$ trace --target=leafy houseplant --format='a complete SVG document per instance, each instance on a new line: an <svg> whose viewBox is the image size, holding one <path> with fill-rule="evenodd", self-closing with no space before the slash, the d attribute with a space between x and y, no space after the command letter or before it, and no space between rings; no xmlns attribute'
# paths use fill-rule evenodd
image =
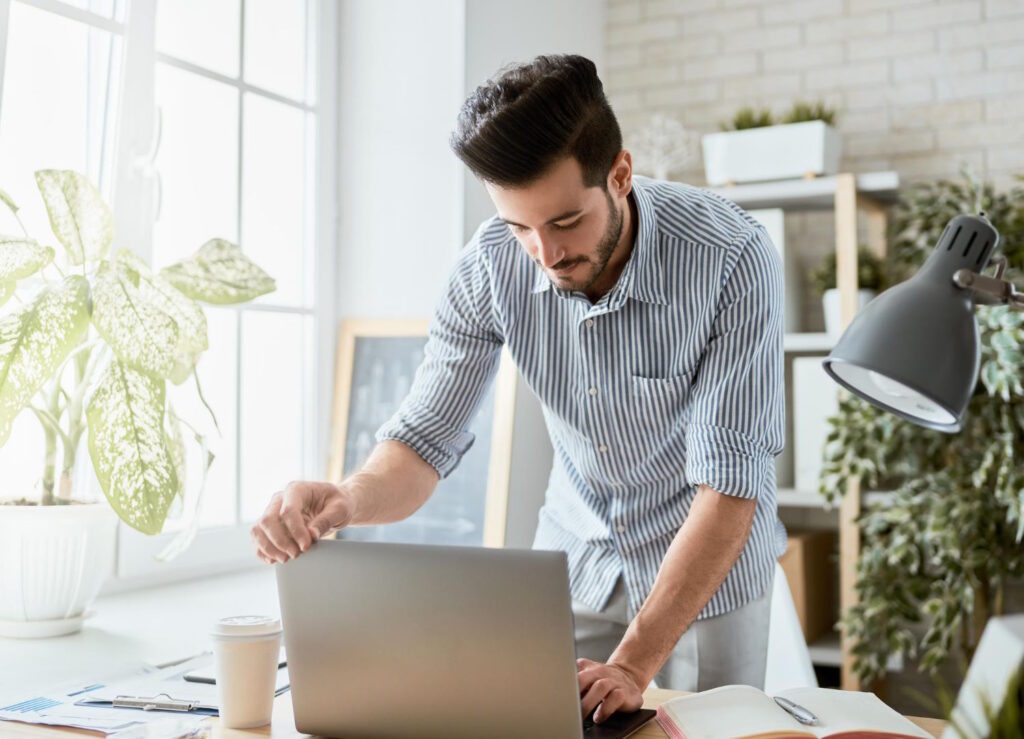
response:
<svg viewBox="0 0 1024 739"><path fill-rule="evenodd" d="M878 291L885 287L884 268L882 261L872 251L862 246L858 251L858 287ZM823 295L829 290L837 287L836 267L836 254L834 250L830 250L822 259L818 266L811 272L810 277L813 288L818 295Z"/></svg>
<svg viewBox="0 0 1024 739"><path fill-rule="evenodd" d="M830 250L822 259L816 268L811 271L810 278L813 290L822 296L826 330L831 336L838 337L841 332L841 296L837 288L836 263L837 258L834 250ZM884 265L876 255L864 246L858 249L857 292L857 309L859 310L876 296L877 292L885 287Z"/></svg>
<svg viewBox="0 0 1024 739"><path fill-rule="evenodd" d="M858 602L841 619L854 643L854 670L867 682L883 676L890 654L919 657L921 670L934 674L957 650L969 661L989 617L1004 612L1006 587L1024 576L1024 374L1024 315L1003 307L982 307L976 311L981 337L981 381L974 391L962 433L952 435L925 430L852 397L843 398L827 439L820 491L830 500L845 491L850 480L857 479L867 488L893 490L888 504L867 507L860 520L862 547L857 569ZM1008 279L1019 282L1019 266L1024 258L1024 187L1000 194L965 174L958 182L945 180L914 186L895 208L889 270L899 281L911 275L924 260L952 216L983 210L1000 232ZM925 630L920 638L914 634L918 625Z"/></svg>
<svg viewBox="0 0 1024 739"><path fill-rule="evenodd" d="M16 202L0 190L0 199L13 213L24 233L0 238L0 305L14 299L14 308L0 313L0 446L8 440L14 418L24 410L33 413L42 425L45 442L39 503L22 498L0 507L0 521L11 519L17 507L42 509L72 502L74 463L84 434L94 472L112 509L126 524L146 534L159 533L175 498L184 499L185 468L184 426L165 398L167 382L180 384L193 377L201 397L195 366L208 346L206 320L199 302L214 304L242 303L274 290L274 281L229 242L213 238L189 258L154 272L138 257L124 250L112 255L113 217L97 190L83 175L71 171L43 170L34 174L54 235L63 248L63 258L57 261L55 249L30 237L19 220Z"/></svg>

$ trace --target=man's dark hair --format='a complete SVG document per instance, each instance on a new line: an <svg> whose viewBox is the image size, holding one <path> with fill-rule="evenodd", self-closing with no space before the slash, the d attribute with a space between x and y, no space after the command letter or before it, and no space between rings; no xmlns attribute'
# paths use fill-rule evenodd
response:
<svg viewBox="0 0 1024 739"><path fill-rule="evenodd" d="M531 62L506 68L478 88L464 103L450 141L451 149L482 180L505 187L524 186L535 180L559 159L571 155L580 163L586 187L604 187L608 173L622 148L622 137L618 123L604 93L593 62L579 55L536 56Z"/></svg>

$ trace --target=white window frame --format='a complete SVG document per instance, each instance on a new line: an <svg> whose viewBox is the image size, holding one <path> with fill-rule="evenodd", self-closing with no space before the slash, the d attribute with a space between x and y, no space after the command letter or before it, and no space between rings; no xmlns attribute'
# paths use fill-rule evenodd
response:
<svg viewBox="0 0 1024 739"><path fill-rule="evenodd" d="M233 86L239 91L238 230L241 234L244 103L244 93L255 93L315 115L315 129L312 150L307 152L307 178L316 198L306 204L306 224L312 229L313 249L312 277L314 296L310 308L254 304L236 306L238 339L236 421L241 413L242 314L263 311L309 315L313 324L313 362L305 364L304 389L303 470L296 470L295 478L318 479L324 475L328 451L336 314L335 273L336 269L337 117L337 8L333 0L308 0L307 34L316 34L315 49L308 49L307 70L315 68L315 103L303 104L244 82L245 0L240 0L239 77L227 77L155 51L156 0L129 0L124 23L54 0L0 0L0 105L10 4L19 2L122 35L123 43L119 116L115 145L112 205L119 242L129 244L147 261L152 260L157 178L153 170L158 123L153 88L157 61ZM118 527L115 571L104 587L106 593L230 571L264 566L256 558L248 535L252 522L241 521L241 444L236 445L235 525L200 530L190 548L169 564L154 559L175 534L142 535L120 522Z"/></svg>

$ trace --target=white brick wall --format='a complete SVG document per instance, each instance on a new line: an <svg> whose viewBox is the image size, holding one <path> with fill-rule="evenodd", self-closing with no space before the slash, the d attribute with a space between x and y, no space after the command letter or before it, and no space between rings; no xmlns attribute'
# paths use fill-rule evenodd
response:
<svg viewBox="0 0 1024 739"><path fill-rule="evenodd" d="M962 164L1004 189L1024 170L1024 0L607 0L605 85L627 137L658 113L673 115L698 134L713 131L745 104L781 112L797 100L822 100L836 108L844 146L843 171L897 170L905 182L956 176ZM810 214L787 219L788 258L798 259L798 269L805 273L834 245L830 214ZM801 295L802 330L821 329L821 303L805 289ZM699 156L673 177L697 184L705 183Z"/></svg>
<svg viewBox="0 0 1024 739"><path fill-rule="evenodd" d="M1024 0L607 0L605 85L627 137L656 113L668 113L699 133L711 131L746 103L780 112L797 99L822 100L836 107L844 144L843 170L897 169L906 181L955 175L962 161L1003 188L1024 170ZM704 178L699 158L673 176L700 184Z"/></svg>

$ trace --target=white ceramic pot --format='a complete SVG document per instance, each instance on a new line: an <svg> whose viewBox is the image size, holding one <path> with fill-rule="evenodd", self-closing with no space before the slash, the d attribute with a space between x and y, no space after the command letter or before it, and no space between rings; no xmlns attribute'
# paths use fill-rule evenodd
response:
<svg viewBox="0 0 1024 739"><path fill-rule="evenodd" d="M826 331L833 341L838 340L842 333L841 304L840 292L836 287L825 292L823 296L823 306ZM876 290L860 289L857 293L857 312L863 309L865 305L877 295Z"/></svg>
<svg viewBox="0 0 1024 739"><path fill-rule="evenodd" d="M72 633L79 630L91 603L106 579L113 571L117 517L105 502L50 506L22 506L0 505L0 637L44 637Z"/></svg>
<svg viewBox="0 0 1024 739"><path fill-rule="evenodd" d="M837 130L821 121L805 122L707 134L701 138L707 184L713 186L736 183L798 178L807 176L832 175L838 172L841 147L841 140Z"/></svg>

